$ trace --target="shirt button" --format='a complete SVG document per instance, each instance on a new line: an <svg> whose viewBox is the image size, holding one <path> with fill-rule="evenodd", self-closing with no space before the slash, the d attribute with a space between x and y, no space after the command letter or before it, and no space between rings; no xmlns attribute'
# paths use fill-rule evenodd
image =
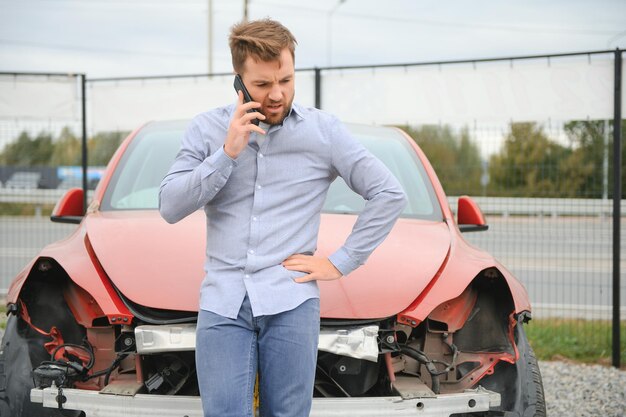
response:
<svg viewBox="0 0 626 417"><path fill-rule="evenodd" d="M259 219L255 216L253 216L252 219L253 221L257 221Z"/></svg>
<svg viewBox="0 0 626 417"><path fill-rule="evenodd" d="M261 185L257 185L256 187L257 189L261 189L263 187Z"/></svg>
<svg viewBox="0 0 626 417"><path fill-rule="evenodd" d="M265 156L261 153L258 154L259 158L263 158Z"/></svg>
<svg viewBox="0 0 626 417"><path fill-rule="evenodd" d="M250 278L250 276L251 275L247 274L246 273L245 278Z"/></svg>
<svg viewBox="0 0 626 417"><path fill-rule="evenodd" d="M249 251L248 249L248 253L252 255L253 254L255 253L254 250L250 249Z"/></svg>

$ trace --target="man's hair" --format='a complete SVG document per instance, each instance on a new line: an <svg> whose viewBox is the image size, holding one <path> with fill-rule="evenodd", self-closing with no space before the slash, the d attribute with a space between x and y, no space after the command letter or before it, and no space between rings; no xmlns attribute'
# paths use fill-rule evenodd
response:
<svg viewBox="0 0 626 417"><path fill-rule="evenodd" d="M234 25L231 29L229 40L229 45L231 50L232 62L235 72L241 74L244 68L245 62L249 56L256 60L260 60L266 62L278 60L283 49L288 48L295 63L295 46L297 43L295 38L290 31L279 22L269 19L264 19L253 21L245 21Z"/></svg>

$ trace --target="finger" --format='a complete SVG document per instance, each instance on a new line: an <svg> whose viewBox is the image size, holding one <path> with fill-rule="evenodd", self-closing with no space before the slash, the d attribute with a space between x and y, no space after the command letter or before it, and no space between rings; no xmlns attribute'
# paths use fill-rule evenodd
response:
<svg viewBox="0 0 626 417"><path fill-rule="evenodd" d="M248 112L246 111L250 110L262 107L261 106L261 104L257 102L251 101L252 102L241 103L238 108L244 112Z"/></svg>
<svg viewBox="0 0 626 417"><path fill-rule="evenodd" d="M308 273L312 271L313 270L305 265L299 264L294 264L292 265L284 265L284 267L288 270L293 271L306 272Z"/></svg>
<svg viewBox="0 0 626 417"><path fill-rule="evenodd" d="M296 254L294 254L287 258L287 260L294 259L304 259L309 258L312 256L310 255L306 255L298 253Z"/></svg>
<svg viewBox="0 0 626 417"><path fill-rule="evenodd" d="M295 282L300 283L304 283L316 280L317 279L315 274L308 274L304 276L294 279Z"/></svg>
<svg viewBox="0 0 626 417"><path fill-rule="evenodd" d="M245 112L240 118L240 119L243 124L249 123L254 119L266 120L266 116L259 112Z"/></svg>
<svg viewBox="0 0 626 417"><path fill-rule="evenodd" d="M262 135L266 135L266 134L265 130L264 130L258 126L251 123L250 124L249 128L249 132L256 132L261 134Z"/></svg>
<svg viewBox="0 0 626 417"><path fill-rule="evenodd" d="M284 265L291 265L298 264L302 263L302 259L300 259L294 256L290 256L290 257L286 259L281 263Z"/></svg>
<svg viewBox="0 0 626 417"><path fill-rule="evenodd" d="M311 263L304 261L301 259L288 259L282 262L283 266L290 268L308 267L311 266Z"/></svg>
<svg viewBox="0 0 626 417"><path fill-rule="evenodd" d="M235 117L238 118L246 114L250 110L256 109L261 107L261 104L257 102L243 102L243 97L241 92L239 92L237 103L235 110Z"/></svg>

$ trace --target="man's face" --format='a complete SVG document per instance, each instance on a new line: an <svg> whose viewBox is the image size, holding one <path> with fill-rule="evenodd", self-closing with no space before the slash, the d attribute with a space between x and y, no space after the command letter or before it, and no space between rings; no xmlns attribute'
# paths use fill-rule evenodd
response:
<svg viewBox="0 0 626 417"><path fill-rule="evenodd" d="M279 60L267 62L248 57L245 62L243 73L241 75L245 85L254 101L261 103L261 107L258 111L267 117L263 122L273 125L280 124L290 111L295 92L295 72L293 59L289 50L286 48L282 50Z"/></svg>

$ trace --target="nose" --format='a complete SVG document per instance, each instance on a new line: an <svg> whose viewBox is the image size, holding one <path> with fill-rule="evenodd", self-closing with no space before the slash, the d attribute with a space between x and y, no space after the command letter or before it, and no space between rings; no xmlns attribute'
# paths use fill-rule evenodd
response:
<svg viewBox="0 0 626 417"><path fill-rule="evenodd" d="M269 99L273 101L280 101L282 98L282 91L279 84L275 83L274 85L273 83L271 90L269 94Z"/></svg>

